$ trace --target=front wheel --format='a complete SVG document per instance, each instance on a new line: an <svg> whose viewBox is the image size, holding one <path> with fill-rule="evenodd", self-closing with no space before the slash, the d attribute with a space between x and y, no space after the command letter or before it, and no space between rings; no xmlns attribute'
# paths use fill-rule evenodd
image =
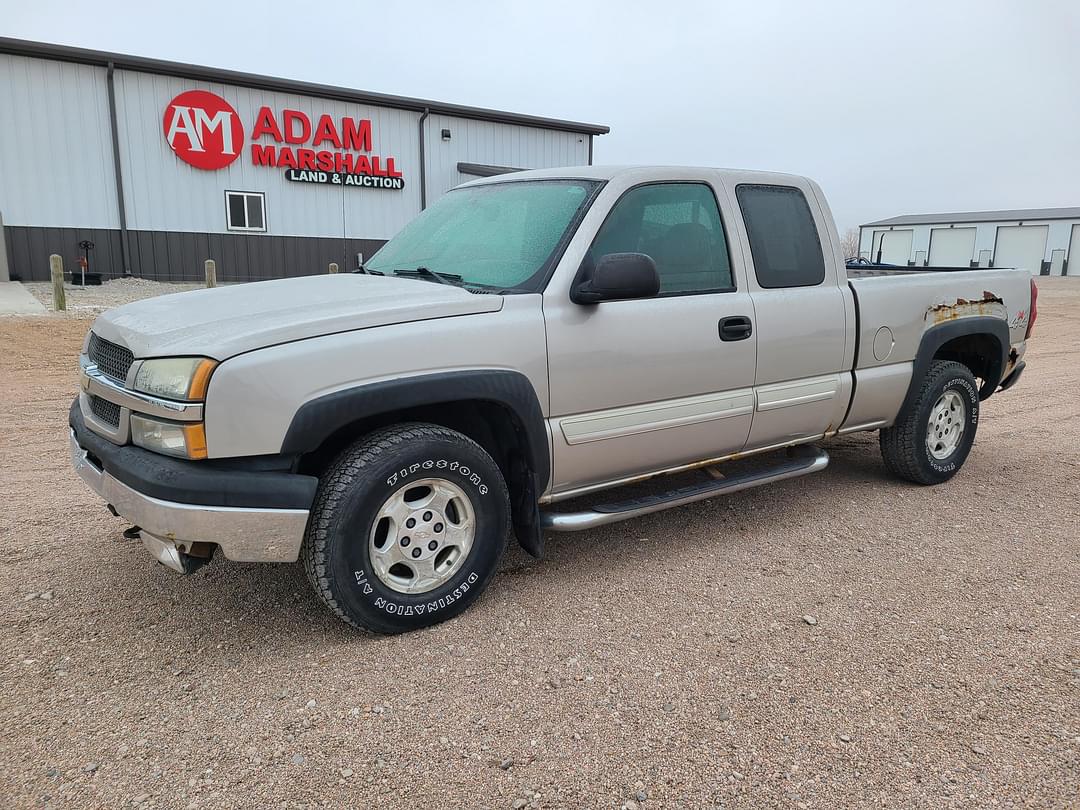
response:
<svg viewBox="0 0 1080 810"><path fill-rule="evenodd" d="M942 483L955 475L967 458L975 438L979 413L979 397L975 378L966 366L953 361L935 361L931 365L917 394L909 405L902 410L893 426L880 431L879 442L886 468L895 475L913 482L926 485Z"/></svg>
<svg viewBox="0 0 1080 810"><path fill-rule="evenodd" d="M494 575L509 534L509 496L498 466L481 447L461 433L436 425L415 423L392 426L372 433L344 451L321 480L302 550L304 565L316 593L345 622L380 633L397 633L438 623L459 614L475 601Z"/></svg>

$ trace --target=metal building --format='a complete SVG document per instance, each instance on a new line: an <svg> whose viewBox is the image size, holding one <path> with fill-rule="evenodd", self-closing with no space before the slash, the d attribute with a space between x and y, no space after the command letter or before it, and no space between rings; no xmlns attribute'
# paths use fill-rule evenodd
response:
<svg viewBox="0 0 1080 810"><path fill-rule="evenodd" d="M1023 267L1038 275L1080 275L1080 207L912 215L904 215L865 224L860 227L860 257L877 262L902 266L991 267Z"/></svg>
<svg viewBox="0 0 1080 810"><path fill-rule="evenodd" d="M91 241L90 268L107 278L126 274L167 281L200 279L205 258L217 260L219 279L237 281L325 272L329 261L351 270L441 193L466 180L517 169L592 164L593 138L609 131L607 127L348 89L68 47L0 38L0 220L9 273L23 280L48 279L48 255L59 252L71 268L82 253L80 242Z"/></svg>

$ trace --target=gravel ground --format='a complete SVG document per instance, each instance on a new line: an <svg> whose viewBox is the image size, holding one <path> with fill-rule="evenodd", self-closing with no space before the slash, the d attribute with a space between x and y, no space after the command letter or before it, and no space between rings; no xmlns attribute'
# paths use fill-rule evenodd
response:
<svg viewBox="0 0 1080 810"><path fill-rule="evenodd" d="M322 610L297 566L247 566L221 560L185 579L152 562L69 470L64 415L76 385L74 359L89 322L57 318L0 319L5 502L0 517L4 554L0 569L0 793L7 807L632 807L1080 807L1080 282L1046 280L1027 373L1016 390L985 403L977 444L963 471L944 487L920 488L887 479L872 433L829 443L834 463L819 475L578 535L550 536L548 559L539 564L514 548L485 597L463 616L427 631L394 638L361 636Z"/></svg>
<svg viewBox="0 0 1080 810"><path fill-rule="evenodd" d="M51 315L58 317L80 318L91 316L113 307L154 296L203 288L201 284L168 283L130 277L108 280L98 286L81 287L65 284L65 294L67 309L63 312L52 312L53 299L51 282L36 282L24 283L24 287L48 309Z"/></svg>

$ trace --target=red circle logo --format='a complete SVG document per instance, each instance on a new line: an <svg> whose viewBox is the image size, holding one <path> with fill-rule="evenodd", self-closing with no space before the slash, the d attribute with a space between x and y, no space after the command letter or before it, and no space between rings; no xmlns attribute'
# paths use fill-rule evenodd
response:
<svg viewBox="0 0 1080 810"><path fill-rule="evenodd" d="M165 137L171 148L180 159L197 168L205 170L218 170L230 165L238 157L244 141L243 126L236 111L226 100L211 92L199 90L190 90L177 95L166 108L163 119L163 128Z"/></svg>

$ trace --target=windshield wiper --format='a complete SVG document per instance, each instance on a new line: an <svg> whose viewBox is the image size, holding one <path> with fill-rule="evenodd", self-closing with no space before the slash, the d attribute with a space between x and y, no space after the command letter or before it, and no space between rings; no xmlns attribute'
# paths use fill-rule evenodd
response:
<svg viewBox="0 0 1080 810"><path fill-rule="evenodd" d="M454 286L461 286L463 279L461 275L445 273L439 273L431 270L426 267L421 266L414 269L401 269L393 271L393 275L405 277L417 277L434 280L439 283Z"/></svg>
<svg viewBox="0 0 1080 810"><path fill-rule="evenodd" d="M367 268L362 262L357 269L351 272L354 274L367 274L381 276L386 275L380 271Z"/></svg>

